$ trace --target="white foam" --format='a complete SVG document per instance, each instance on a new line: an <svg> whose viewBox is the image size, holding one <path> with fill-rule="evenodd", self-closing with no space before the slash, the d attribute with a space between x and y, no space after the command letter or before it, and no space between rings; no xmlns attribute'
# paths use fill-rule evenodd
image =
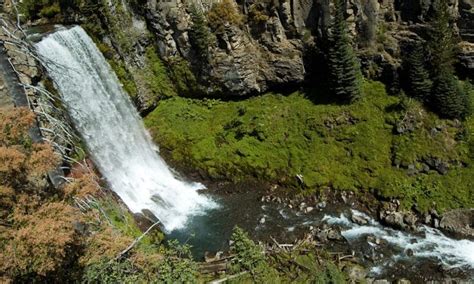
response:
<svg viewBox="0 0 474 284"><path fill-rule="evenodd" d="M177 178L156 152L157 148L151 141L138 114L120 84L117 78L103 56L83 29L77 26L68 30L62 30L48 36L36 45L37 50L46 63L47 70L54 81L76 126L86 143L89 151L98 167L113 189L134 213L147 209L154 213L168 231L184 226L189 215L203 213L206 208L216 207L215 203L196 191L205 187L198 183L187 183Z"/></svg>
<svg viewBox="0 0 474 284"><path fill-rule="evenodd" d="M356 240L369 235L384 240L389 244L398 248L404 254L397 254L391 257L395 261L406 258L405 252L410 249L415 257L436 259L448 268L465 268L474 269L474 242L469 240L458 240L447 237L439 230L425 226L420 228L420 233L425 236L420 236L384 227L372 218L361 212L352 209L352 214L367 219L369 225L360 225L350 221L343 213L338 217L328 216L324 216L323 220L329 224L334 225L339 225L346 228L340 232L348 241ZM373 272L375 273L383 268L375 267Z"/></svg>

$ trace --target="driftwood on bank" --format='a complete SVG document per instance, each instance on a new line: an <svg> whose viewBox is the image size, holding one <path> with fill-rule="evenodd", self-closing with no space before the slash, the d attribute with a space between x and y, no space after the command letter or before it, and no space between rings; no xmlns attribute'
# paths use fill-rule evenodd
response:
<svg viewBox="0 0 474 284"><path fill-rule="evenodd" d="M148 228L144 233L137 238L125 249L119 254L116 256L115 261L122 258L125 255L136 245L153 229L158 225L160 224L160 222L156 222Z"/></svg>
<svg viewBox="0 0 474 284"><path fill-rule="evenodd" d="M227 277L220 279L219 279L209 282L209 284L216 284L223 283L229 280L237 278L250 272L246 271L245 271L237 274L231 275Z"/></svg>

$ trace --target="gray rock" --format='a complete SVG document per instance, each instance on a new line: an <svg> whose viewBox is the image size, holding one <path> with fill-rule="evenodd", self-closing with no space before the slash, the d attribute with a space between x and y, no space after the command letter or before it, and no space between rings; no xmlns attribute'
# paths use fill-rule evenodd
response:
<svg viewBox="0 0 474 284"><path fill-rule="evenodd" d="M405 228L406 226L404 222L404 217L403 213L399 212L389 212L383 219L384 222L391 226L398 228Z"/></svg>
<svg viewBox="0 0 474 284"><path fill-rule="evenodd" d="M363 281L366 277L368 273L366 269L363 267L359 265L352 265L348 266L345 266L343 270L347 275L351 281L359 282Z"/></svg>
<svg viewBox="0 0 474 284"><path fill-rule="evenodd" d="M355 215L354 214L351 216L351 220L355 223L361 225L366 225L368 222L369 221L365 218L361 216Z"/></svg>
<svg viewBox="0 0 474 284"><path fill-rule="evenodd" d="M464 237L470 238L474 238L474 209L459 209L448 212L444 214L439 225L441 229Z"/></svg>

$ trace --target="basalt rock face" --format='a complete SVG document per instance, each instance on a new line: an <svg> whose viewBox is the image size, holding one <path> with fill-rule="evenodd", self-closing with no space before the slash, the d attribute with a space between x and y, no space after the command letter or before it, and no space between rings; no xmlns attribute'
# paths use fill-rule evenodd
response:
<svg viewBox="0 0 474 284"><path fill-rule="evenodd" d="M269 8L261 6L269 14L262 14L264 23L252 25L248 22L240 26L225 23L221 31L215 32L209 43L209 63L204 65L196 57L196 51L192 51L192 45L190 41L190 31L193 26L190 13L191 4L179 0L175 2L164 2L148 1L146 16L153 30L157 36L160 54L165 58L176 56L181 56L196 66L205 80L201 80L202 84L207 85L207 91L211 93L218 92L222 94L240 96L263 92L274 86L302 83L305 73L303 61L303 42L298 34L294 31L295 25L292 20L291 9L286 5ZM209 2L194 3L205 15L215 3ZM249 4L235 7L237 13L244 14L249 8Z"/></svg>
<svg viewBox="0 0 474 284"><path fill-rule="evenodd" d="M156 86L148 86L152 63L147 59L146 52L150 47L154 48L169 68L177 61L185 62L193 73L199 87L199 95L205 96L232 97L246 96L289 87L299 86L305 81L312 82L324 75L324 62L313 56L326 47L333 8L332 0L250 0L246 1L226 0L111 0L96 1L83 0L84 4L74 13L68 13L63 22L76 22L84 26L89 24L89 32L100 26L102 44L115 52L103 51L111 61L119 62L127 72L125 76L134 84L132 96L139 110L146 113L155 107L162 95ZM364 75L372 79L384 81L396 92L402 67L401 59L409 43L427 37L427 21L432 11L433 0L346 0L346 15L354 45L357 49ZM474 77L474 0L451 0L450 9L456 20L456 31L461 39L458 69L464 77ZM238 24L224 17L218 19L222 26L217 30L211 26L216 25L210 19L206 28L211 36L208 43L208 54L205 61L192 42L193 19L191 11L193 5L206 18L214 8L225 3L232 5L241 19ZM4 9L12 10L7 0ZM185 77L179 71L175 77Z"/></svg>
<svg viewBox="0 0 474 284"><path fill-rule="evenodd" d="M224 30L218 33L210 44L209 64L204 65L200 63L192 46L189 35L193 25L189 9L193 4L205 14L221 1L205 0L194 2L181 0L165 1L148 0L144 12L148 23L157 38L160 54L165 59L179 56L194 64L194 69L199 69L200 82L205 85L208 93L216 92L224 95L239 96L264 92L272 88L300 84L309 75L305 59L310 50L327 39L332 8L331 0L262 1L231 1L235 6L236 10L244 16L243 24L238 26L227 23ZM397 83L402 53L407 43L426 36L426 21L432 10L432 0L407 1L403 0L349 0L347 4L347 19L350 24L350 30L360 55L366 76L393 84ZM461 38L465 41L473 41L473 0L452 0L451 7ZM464 71L472 74L474 64L472 46L464 41L459 63Z"/></svg>

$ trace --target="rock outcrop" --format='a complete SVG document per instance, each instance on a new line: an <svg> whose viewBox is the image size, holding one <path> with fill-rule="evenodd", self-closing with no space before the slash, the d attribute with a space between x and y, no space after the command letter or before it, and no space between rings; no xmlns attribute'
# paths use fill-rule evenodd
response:
<svg viewBox="0 0 474 284"><path fill-rule="evenodd" d="M332 7L329 0L303 1L247 1L237 4L232 1L238 12L246 16L242 25L227 25L223 31L216 33L215 41L210 43L210 61L208 66L204 66L197 60L191 44L189 34L192 27L190 8L194 4L206 14L222 1L206 0L191 2L179 0L169 2L148 0L145 9L147 22L157 36L160 54L165 59L177 56L183 57L197 68L208 93L217 92L224 95L241 96L264 92L272 88L300 84L308 75L305 57L313 47L313 36L317 44L327 39ZM424 36L426 32L426 21L432 9L432 0L404 1L386 0L382 1L368 0L355 0L347 2L347 18L354 41L358 48L366 76L390 83L397 83L399 69L401 65L401 54L407 43ZM472 0L453 0L451 6L452 12L456 17L460 36L466 41L473 41L473 18ZM472 46L465 41L460 56L460 66L472 73L474 64Z"/></svg>
<svg viewBox="0 0 474 284"><path fill-rule="evenodd" d="M290 0L271 1L199 0L187 1L183 0L97 1L83 0L77 11L63 16L63 22L82 24L90 34L100 41L102 50L113 64L115 69L140 111L145 114L156 106L160 99L172 93L167 86L163 87L162 80L154 80L154 66L147 53L150 49L159 54L175 85L181 85L174 90L181 95L200 96L239 97L258 94L274 89L279 90L299 86L305 81L311 82L324 76L324 63L318 55L327 42L333 7L331 0ZM364 74L369 78L386 82L395 93L400 85L401 59L410 42L426 37L429 17L432 12L433 0L351 0L346 3L346 14L354 44L357 48ZM458 69L465 77L474 77L474 9L472 0L451 0L450 9L456 21L456 31L461 39ZM218 16L210 19L204 28L210 35L206 43L206 55L193 44L193 10L208 18L213 13ZM5 1L4 10L11 10L10 1ZM237 19L231 15L230 10L235 10ZM57 16L52 22L62 22ZM219 9L227 11L219 14ZM158 84L150 84L153 80Z"/></svg>
<svg viewBox="0 0 474 284"><path fill-rule="evenodd" d="M443 214L440 224L440 228L444 230L462 237L474 239L474 209L460 209L454 210Z"/></svg>

